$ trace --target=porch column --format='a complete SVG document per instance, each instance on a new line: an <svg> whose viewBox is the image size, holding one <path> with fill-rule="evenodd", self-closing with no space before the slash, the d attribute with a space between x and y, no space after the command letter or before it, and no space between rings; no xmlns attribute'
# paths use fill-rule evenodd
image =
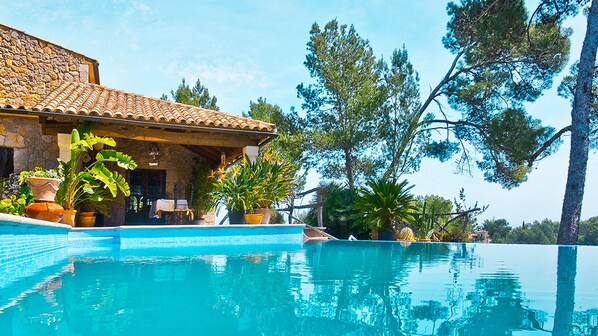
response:
<svg viewBox="0 0 598 336"><path fill-rule="evenodd" d="M59 149L59 159L66 162L70 160L70 134L66 134L58 133L57 136L57 142Z"/></svg>
<svg viewBox="0 0 598 336"><path fill-rule="evenodd" d="M243 156L247 155L250 158L248 159L252 162L255 162L256 159L259 154L259 146L247 146L243 148Z"/></svg>

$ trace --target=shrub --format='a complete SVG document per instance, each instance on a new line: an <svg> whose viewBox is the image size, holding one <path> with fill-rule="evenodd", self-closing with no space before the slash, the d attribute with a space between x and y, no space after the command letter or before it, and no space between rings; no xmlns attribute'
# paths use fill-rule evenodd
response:
<svg viewBox="0 0 598 336"><path fill-rule="evenodd" d="M326 232L338 238L345 239L352 235L359 239L370 239L370 231L363 226L355 222L355 212L353 208L353 204L355 197L355 192L344 185L340 185L333 183L323 187L325 189L323 197L323 226L326 227ZM317 210L313 207L307 214L304 219L305 223L313 226L317 226Z"/></svg>
<svg viewBox="0 0 598 336"><path fill-rule="evenodd" d="M22 216L24 209L28 203L25 194L18 197L16 195L12 195L7 198L0 200L0 213Z"/></svg>
<svg viewBox="0 0 598 336"><path fill-rule="evenodd" d="M30 189L26 183L21 181L20 175L13 173L7 178L0 181L0 187L1 191L0 196L0 213L4 213L16 215L22 215L25 207L33 202L33 195Z"/></svg>

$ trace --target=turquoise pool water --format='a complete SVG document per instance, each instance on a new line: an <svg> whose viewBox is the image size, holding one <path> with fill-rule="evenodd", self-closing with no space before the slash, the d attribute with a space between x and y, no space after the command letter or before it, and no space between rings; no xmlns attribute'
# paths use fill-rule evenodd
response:
<svg viewBox="0 0 598 336"><path fill-rule="evenodd" d="M44 269L34 286L0 309L0 335L362 335L551 335L598 335L598 248L543 246L415 243L405 246L398 243L356 242L339 241L305 245L301 248L267 247L210 247L190 249L136 250L108 250L64 258L54 266Z"/></svg>

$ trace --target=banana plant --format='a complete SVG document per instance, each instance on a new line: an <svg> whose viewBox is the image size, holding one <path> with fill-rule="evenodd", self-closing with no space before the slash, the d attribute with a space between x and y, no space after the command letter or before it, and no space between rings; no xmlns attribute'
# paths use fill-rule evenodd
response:
<svg viewBox="0 0 598 336"><path fill-rule="evenodd" d="M106 137L99 137L89 133L85 133L82 140L77 129L74 129L71 134L70 153L69 161L60 161L60 168L64 179L59 188L56 198L61 205L67 210L74 210L82 201L100 202L110 197L115 199L119 190L126 196L130 196L130 188L124 177L116 171L112 171L106 167L105 162L113 162L120 167L129 170L135 169L137 165L130 156L112 149L101 150L96 154L94 163L84 166L81 160L84 154L93 150L93 145L102 144L108 147L116 147L114 139Z"/></svg>

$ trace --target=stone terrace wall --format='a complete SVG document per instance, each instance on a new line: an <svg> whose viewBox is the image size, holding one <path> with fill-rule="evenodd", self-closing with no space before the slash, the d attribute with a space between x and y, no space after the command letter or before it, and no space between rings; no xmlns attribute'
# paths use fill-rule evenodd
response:
<svg viewBox="0 0 598 336"><path fill-rule="evenodd" d="M30 107L45 97L46 94L56 87L57 81L89 82L89 64L96 64L95 60L6 26L0 25L0 105L12 105Z"/></svg>
<svg viewBox="0 0 598 336"><path fill-rule="evenodd" d="M0 146L5 147L14 148L14 171L19 172L25 170L31 170L38 166L48 169L57 168L58 164L59 148L57 142L57 136L42 135L41 127L37 117L25 117L6 115L0 114Z"/></svg>

